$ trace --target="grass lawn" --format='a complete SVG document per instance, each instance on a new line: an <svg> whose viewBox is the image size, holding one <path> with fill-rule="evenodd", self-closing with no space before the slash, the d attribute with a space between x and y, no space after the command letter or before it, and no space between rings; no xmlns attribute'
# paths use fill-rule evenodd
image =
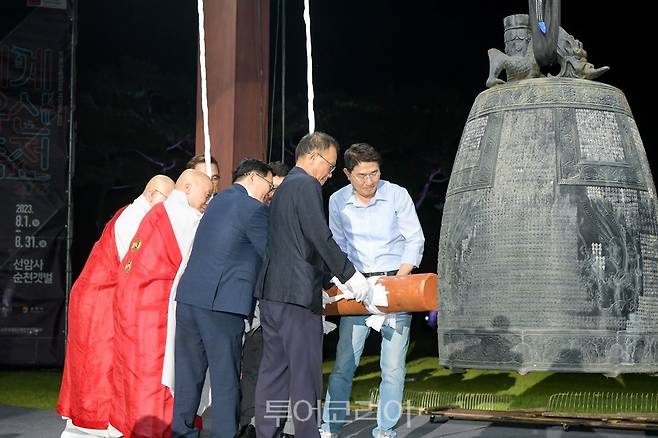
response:
<svg viewBox="0 0 658 438"><path fill-rule="evenodd" d="M27 371L0 371L0 403L3 404L23 407L49 409L56 409L58 395L62 374L61 370Z"/></svg>
<svg viewBox="0 0 658 438"><path fill-rule="evenodd" d="M658 377L641 374L625 374L612 379L599 374L538 372L521 375L515 372L469 370L463 373L454 373L438 366L438 359L434 357L424 357L407 362L407 381L404 389L416 391L428 391L507 394L514 396L510 409L542 409L546 407L551 394L563 392L601 392L624 393L658 393ZM378 356L371 356L363 359L358 374L355 378L352 394L352 401L368 400L370 389L379 385L380 380ZM332 363L325 363L325 372L330 372Z"/></svg>
<svg viewBox="0 0 658 438"><path fill-rule="evenodd" d="M463 373L454 373L439 366L436 356L414 357L413 348L407 364L407 381L405 386L406 390L423 391L467 392L505 394L515 396L510 409L541 409L546 407L551 394L561 392L613 392L658 393L658 377L641 374L627 374L614 378L607 378L599 374L579 374L542 372L530 373L524 376L511 372L469 370ZM61 377L61 370L45 370L43 371L0 371L0 403L17 406L50 409L55 409ZM363 356L354 381L351 401L368 403L371 388L378 387L380 381L379 364L379 356ZM325 386L334 361L326 361L323 367Z"/></svg>

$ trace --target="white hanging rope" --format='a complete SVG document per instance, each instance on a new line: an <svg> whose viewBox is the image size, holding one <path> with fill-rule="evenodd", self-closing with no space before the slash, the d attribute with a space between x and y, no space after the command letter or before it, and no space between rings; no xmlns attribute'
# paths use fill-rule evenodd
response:
<svg viewBox="0 0 658 438"><path fill-rule="evenodd" d="M286 20L285 16L286 6L286 0L281 0L282 6L282 58L281 81L281 161L285 163L285 137L286 103Z"/></svg>
<svg viewBox="0 0 658 438"><path fill-rule="evenodd" d="M311 47L310 16L309 0L304 0L304 14L303 14L306 30L306 40L307 62L307 75L308 97L308 109L309 129L309 133L315 132L315 118L313 106L314 94L312 76L312 60Z"/></svg>
<svg viewBox="0 0 658 438"><path fill-rule="evenodd" d="M206 66L205 40L204 21L204 15L203 0L198 0L199 36L200 75L201 79L201 93L202 103L201 101L203 119L204 141L204 156L206 172L209 177L212 177L211 162L211 148L209 128L208 102L207 95Z"/></svg>

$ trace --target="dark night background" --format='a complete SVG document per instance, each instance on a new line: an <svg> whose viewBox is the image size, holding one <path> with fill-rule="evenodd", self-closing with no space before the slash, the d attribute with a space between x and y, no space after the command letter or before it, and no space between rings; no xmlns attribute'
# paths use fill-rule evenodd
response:
<svg viewBox="0 0 658 438"><path fill-rule="evenodd" d="M436 179L443 180L449 175L466 117L476 95L483 90L488 70L487 48L503 48L503 17L513 13L528 13L526 0L451 2L429 1L407 2L391 1L311 0L316 127L331 134L344 146L363 140L380 149L384 156L383 177L406 187L417 200L432 171L442 169ZM197 2L115 0L111 2L86 0L79 5L78 86L78 128L74 267L80 268L102 225L116 208L136 197L147 177L164 170L175 178L189 155L179 149L165 150L176 143L191 153L194 134L197 49ZM628 3L604 8L590 1L562 1L562 27L582 41L594 66L612 66L600 81L620 87L628 97L651 161L656 132L649 119L652 72L647 66L650 14ZM286 0L286 146L289 152L306 130L306 66L302 0ZM446 181L430 184L430 193L419 210L426 237L426 248L422 271L435 271L442 202L447 185ZM280 88L282 35L279 36L277 69L274 65L279 1L271 0L271 82L277 81L273 92L272 159L280 159L281 144ZM339 171L324 189L327 195L348 182ZM164 164L153 164L142 154ZM285 156L287 162L292 165L292 155Z"/></svg>
<svg viewBox="0 0 658 438"><path fill-rule="evenodd" d="M468 112L476 95L484 90L488 69L487 48L503 48L503 17L513 13L527 13L527 0L445 2L441 1L345 0L311 0L316 123L317 129L330 133L345 147L354 142L368 142L383 152L383 177L406 187L417 201L432 171L438 181L429 183L429 193L418 210L426 237L425 257L420 271L435 272L443 200L452 164ZM76 276L107 219L119 207L137 196L150 175L164 172L175 178L193 151L197 53L197 14L195 1L165 0L87 0L79 2L79 35L77 71L77 121L76 172L74 182L75 212L73 267ZM642 2L619 2L604 7L599 1L562 1L562 26L583 43L591 63L612 68L598 80L618 87L627 95L651 162L657 131L650 118L654 71L647 66L653 50L652 16ZM285 144L289 153L306 130L306 66L302 0L286 0L286 111ZM279 35L277 66L274 70L279 1L271 0L270 75L277 88L269 92L273 100L272 159L280 159L281 141L281 39ZM348 183L340 171L325 186L326 196ZM0 18L0 30L20 17L21 11ZM286 163L292 164L292 155L285 155Z"/></svg>

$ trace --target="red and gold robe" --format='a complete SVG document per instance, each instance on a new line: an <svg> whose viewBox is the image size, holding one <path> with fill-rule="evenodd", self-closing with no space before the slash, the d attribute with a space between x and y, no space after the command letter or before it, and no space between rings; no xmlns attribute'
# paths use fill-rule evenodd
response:
<svg viewBox="0 0 658 438"><path fill-rule="evenodd" d="M112 380L113 396L110 418L111 424L123 433L126 438L151 438L170 437L173 406L173 399L168 388L162 384L162 368L165 346L170 291L182 258L170 219L163 204L158 204L144 217L134 237L127 255L123 259L117 271L118 283L114 301L114 355Z"/></svg>
<svg viewBox="0 0 658 438"><path fill-rule="evenodd" d="M112 396L111 385L112 350L114 329L113 320L113 302L117 281L117 271L119 261L115 239L115 222L126 207L118 211L106 225L99 239L93 247L81 273L71 288L68 309L68 330L64 368L57 409L60 415L70 418L76 426L92 429L107 429Z"/></svg>

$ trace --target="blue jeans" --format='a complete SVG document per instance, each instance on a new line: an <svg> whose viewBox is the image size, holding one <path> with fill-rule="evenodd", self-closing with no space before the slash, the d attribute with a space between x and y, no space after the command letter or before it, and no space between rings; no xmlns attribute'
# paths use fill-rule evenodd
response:
<svg viewBox="0 0 658 438"><path fill-rule="evenodd" d="M354 373L359 363L370 328L365 325L366 316L343 316L340 321L338 341L335 364L329 379L322 418L323 422L322 429L338 435L345 423L349 408L349 403ZM377 413L377 426L373 431L373 437L384 435L395 438L394 428L402 413L401 405L406 371L406 354L408 349L411 314L399 312L396 316L396 326L395 331L388 326L383 326L381 332L382 336L380 362L382 380L379 389L379 403Z"/></svg>

